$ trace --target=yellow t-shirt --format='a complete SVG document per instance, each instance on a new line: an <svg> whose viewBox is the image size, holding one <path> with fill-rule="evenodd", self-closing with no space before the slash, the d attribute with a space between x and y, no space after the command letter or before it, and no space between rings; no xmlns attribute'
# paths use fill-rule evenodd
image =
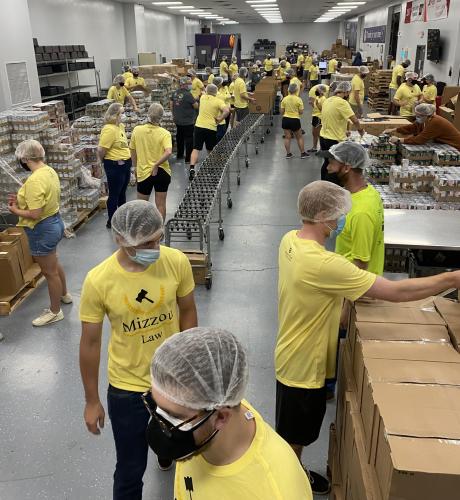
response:
<svg viewBox="0 0 460 500"><path fill-rule="evenodd" d="M300 67L304 65L305 58L302 54L297 57L297 64L296 62L297 67Z"/></svg>
<svg viewBox="0 0 460 500"><path fill-rule="evenodd" d="M400 116L415 116L414 107L418 101L421 91L418 85L410 86L405 83L403 83L396 92L394 98L403 101L407 101L407 105L400 107Z"/></svg>
<svg viewBox="0 0 460 500"><path fill-rule="evenodd" d="M141 272L128 272L118 263L117 253L112 255L90 271L84 280L80 303L80 320L89 323L101 323L107 314L111 325L111 333L108 351L108 376L110 384L120 389L139 392L144 391L151 387L150 366L154 352L165 339L180 331L177 303L177 297L185 297L195 289L191 266L186 256L177 249L161 246L159 260ZM143 291L147 291L140 303L137 299Z"/></svg>
<svg viewBox="0 0 460 500"><path fill-rule="evenodd" d="M392 73L392 79L390 85L389 83L389 88L396 89L398 89L398 85L397 80L398 76L402 78L404 81L405 69L401 64L397 64L399 65L394 66Z"/></svg>
<svg viewBox="0 0 460 500"><path fill-rule="evenodd" d="M324 84L317 84L310 89L309 93L309 97L316 97L316 95L315 93L319 85L323 85L326 87L326 91L324 95L327 98L329 95L329 86Z"/></svg>
<svg viewBox="0 0 460 500"><path fill-rule="evenodd" d="M364 103L365 91L365 87L364 82L360 75L356 74L352 77L351 83L352 89L350 93L349 102L349 103L353 105L357 105L357 104L354 93L355 91L359 91L360 103L362 106Z"/></svg>
<svg viewBox="0 0 460 500"><path fill-rule="evenodd" d="M228 65L226 61L222 61L220 64L219 68L220 70L220 76L224 78L224 80L228 79L228 75L229 69Z"/></svg>
<svg viewBox="0 0 460 500"><path fill-rule="evenodd" d="M191 93L196 100L200 97L201 93L204 88L204 84L203 83L199 78L195 77L192 82L192 86Z"/></svg>
<svg viewBox="0 0 460 500"><path fill-rule="evenodd" d="M136 169L137 181L140 182L146 179L151 175L153 166L163 155L166 149L172 148L172 142L171 133L167 130L159 126L148 123L144 125L139 125L134 128L131 136L130 149L135 150L137 157L137 167ZM171 169L167 160L159 166L166 171L171 176Z"/></svg>
<svg viewBox="0 0 460 500"><path fill-rule="evenodd" d="M284 97L282 101L280 106L284 111L284 117L289 118L295 118L300 119L300 115L299 111L303 111L304 107L302 99L296 95L289 95Z"/></svg>
<svg viewBox="0 0 460 500"><path fill-rule="evenodd" d="M195 125L196 127L203 128L215 131L217 130L217 124L215 118L220 115L226 106L222 100L216 96L208 95L203 95L200 101L199 113Z"/></svg>
<svg viewBox="0 0 460 500"><path fill-rule="evenodd" d="M437 96L437 89L436 85L432 84L430 85L425 85L422 92L424 97L425 101L430 101L430 103L434 104Z"/></svg>
<svg viewBox="0 0 460 500"><path fill-rule="evenodd" d="M322 109L322 128L320 134L324 138L338 141L340 142L346 139L347 125L349 120L354 114L349 102L337 96L332 96L324 101Z"/></svg>
<svg viewBox="0 0 460 500"><path fill-rule="evenodd" d="M275 351L275 360L276 378L284 385L302 388L320 388L324 386L325 379L334 377L340 317L344 298L354 301L366 293L375 281L376 276L353 265L345 258L327 250L316 241L301 239L295 230L286 234L281 241L279 252L279 282L278 286L279 302L278 310L279 322L279 329Z"/></svg>
<svg viewBox="0 0 460 500"><path fill-rule="evenodd" d="M315 96L315 100L313 106L312 112L312 116L315 116L321 118L322 116L322 106L324 103L326 99L325 95L318 97ZM321 106L321 110L319 109L318 104Z"/></svg>
<svg viewBox="0 0 460 500"><path fill-rule="evenodd" d="M328 63L328 73L330 74L335 73L338 62L336 59L330 59Z"/></svg>
<svg viewBox="0 0 460 500"><path fill-rule="evenodd" d="M43 210L39 219L35 220L27 218L19 217L18 226L33 228L41 221L59 212L60 194L60 184L58 175L53 168L45 165L34 172L30 175L18 191L17 196L18 208L22 210L32 210L42 208Z"/></svg>
<svg viewBox="0 0 460 500"><path fill-rule="evenodd" d="M113 124L105 124L101 131L99 142L99 146L107 149L105 159L114 161L121 160L126 160L132 157L129 148L124 125L122 124L117 125Z"/></svg>
<svg viewBox="0 0 460 500"><path fill-rule="evenodd" d="M231 103L231 95L228 87L227 86L223 86L218 89L217 97L225 104L225 107L229 108ZM218 124L222 125L226 123L225 119Z"/></svg>
<svg viewBox="0 0 460 500"><path fill-rule="evenodd" d="M384 211L382 201L380 195L373 186L369 185L366 188L351 194L352 202L352 207L346 218L346 223L343 230L337 238L335 251L352 262L356 259L368 263L368 271L378 275L383 275L385 254L384 247Z"/></svg>
<svg viewBox="0 0 460 500"><path fill-rule="evenodd" d="M278 70L278 74L280 79L283 80L285 80L286 76L287 67L284 67L284 68L280 66Z"/></svg>
<svg viewBox="0 0 460 500"><path fill-rule="evenodd" d="M246 452L235 462L222 466L216 466L206 461L202 454L194 455L191 459L176 462L174 500L191 500L190 491L193 491L193 500L228 500L313 500L311 486L304 471L290 446L264 421L259 413L244 399L241 404L250 411L255 421L256 430L252 443Z"/></svg>
<svg viewBox="0 0 460 500"><path fill-rule="evenodd" d="M309 71L312 65L313 59L311 56L306 56L304 62L304 68Z"/></svg>
<svg viewBox="0 0 460 500"><path fill-rule="evenodd" d="M228 70L229 68L229 73L230 77L234 76L232 75L238 73L238 65L236 63L232 63L231 65L230 63Z"/></svg>
<svg viewBox="0 0 460 500"><path fill-rule="evenodd" d="M314 64L312 64L309 71L310 71L309 77L310 81L317 81L319 77L319 73L320 71L318 66Z"/></svg>
<svg viewBox="0 0 460 500"><path fill-rule="evenodd" d="M130 95L129 91L128 90L125 86L118 88L114 85L115 86L111 86L109 90L107 95L107 99L111 99L123 105L124 105L126 97Z"/></svg>
<svg viewBox="0 0 460 500"><path fill-rule="evenodd" d="M129 71L125 72L121 75L125 78L125 83L128 78L133 78L133 73Z"/></svg>
<svg viewBox="0 0 460 500"><path fill-rule="evenodd" d="M247 95L247 89L245 81L240 77L239 77L235 80L234 84L233 91L235 102L235 107L238 108L247 108L248 106L248 101L245 100L241 98L242 93Z"/></svg>
<svg viewBox="0 0 460 500"><path fill-rule="evenodd" d="M263 63L264 65L264 70L267 71L272 71L273 69L273 61L270 59L265 59Z"/></svg>
<svg viewBox="0 0 460 500"><path fill-rule="evenodd" d="M137 86L141 86L145 87L145 79L141 77L133 77L135 76L129 78L125 81L125 85L129 91L131 89Z"/></svg>
<svg viewBox="0 0 460 500"><path fill-rule="evenodd" d="M207 83L208 85L213 83L214 77L215 79L215 75L211 73L208 77Z"/></svg>
<svg viewBox="0 0 460 500"><path fill-rule="evenodd" d="M291 85L292 83L297 85L297 89L296 94L298 97L300 94L301 89L302 85L302 82L295 76L291 78L290 83Z"/></svg>

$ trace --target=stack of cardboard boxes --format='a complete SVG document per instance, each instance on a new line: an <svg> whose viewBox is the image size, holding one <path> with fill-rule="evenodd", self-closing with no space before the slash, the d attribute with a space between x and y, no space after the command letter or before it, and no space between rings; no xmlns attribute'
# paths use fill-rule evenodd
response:
<svg viewBox="0 0 460 500"><path fill-rule="evenodd" d="M270 113L274 106L276 96L278 87L278 83L275 77L264 77L256 86L253 95L257 102L251 102L249 105L249 111L252 113L260 113L266 114Z"/></svg>
<svg viewBox="0 0 460 500"><path fill-rule="evenodd" d="M343 59L351 59L352 55L352 50L342 44L342 39L337 39L335 44L332 44L331 51L327 50L323 51L322 56L325 57L330 57L335 54L338 58Z"/></svg>
<svg viewBox="0 0 460 500"><path fill-rule="evenodd" d="M338 388L336 424L331 426L330 438L329 463L333 486L331 496L335 500L426 500L459 498L460 483L460 354L457 350L460 342L460 304L441 298L432 298L424 301L395 305L380 301L358 301L352 309L347 340L342 344Z"/></svg>
<svg viewBox="0 0 460 500"><path fill-rule="evenodd" d="M460 131L460 103L458 100L458 96L460 91L460 87L454 86L446 86L443 91L441 99L441 104L439 108L438 113L452 123Z"/></svg>

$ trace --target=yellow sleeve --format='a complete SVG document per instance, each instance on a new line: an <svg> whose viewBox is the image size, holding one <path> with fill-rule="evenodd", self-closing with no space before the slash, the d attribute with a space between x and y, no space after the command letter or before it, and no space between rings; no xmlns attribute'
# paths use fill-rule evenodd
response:
<svg viewBox="0 0 460 500"><path fill-rule="evenodd" d="M102 128L99 141L99 146L104 148L108 150L112 147L114 142L116 141L116 137L115 128L107 125Z"/></svg>
<svg viewBox="0 0 460 500"><path fill-rule="evenodd" d="M190 294L194 290L195 286L192 269L191 265L187 257L181 251L179 256L180 260L180 282L177 291L177 297L184 297Z"/></svg>
<svg viewBox="0 0 460 500"><path fill-rule="evenodd" d="M284 97L280 104L280 107L283 109L285 109L285 99Z"/></svg>
<svg viewBox="0 0 460 500"><path fill-rule="evenodd" d="M172 140L171 133L167 132L164 136L162 142L162 144L164 149L172 148Z"/></svg>
<svg viewBox="0 0 460 500"><path fill-rule="evenodd" d="M304 105L302 99L298 98L299 108L299 110L304 110Z"/></svg>
<svg viewBox="0 0 460 500"><path fill-rule="evenodd" d="M107 95L107 99L116 100L115 93L115 87L113 86L111 87L110 87Z"/></svg>
<svg viewBox="0 0 460 500"><path fill-rule="evenodd" d="M400 86L397 90L395 94L394 98L399 100L404 98L403 92L403 88Z"/></svg>
<svg viewBox="0 0 460 500"><path fill-rule="evenodd" d="M399 76L404 77L405 73L405 69L402 67L398 67L396 72L396 76Z"/></svg>
<svg viewBox="0 0 460 500"><path fill-rule="evenodd" d="M342 102L339 110L344 118L347 119L351 118L354 114L354 112L350 105L347 101L343 100L343 104Z"/></svg>
<svg viewBox="0 0 460 500"><path fill-rule="evenodd" d="M125 87L128 88L132 88L130 87L134 86L134 82L132 78L127 78L125 82Z"/></svg>
<svg viewBox="0 0 460 500"><path fill-rule="evenodd" d="M46 187L43 182L40 178L34 179L33 177L28 179L24 185L24 196L26 203L28 209L32 210L42 208L46 205Z"/></svg>
<svg viewBox="0 0 460 500"><path fill-rule="evenodd" d="M374 226L371 218L368 213L358 212L346 222L350 224L351 240L351 258L359 260L363 262L370 262L374 236Z"/></svg>
<svg viewBox="0 0 460 500"><path fill-rule="evenodd" d="M139 78L140 85L145 86L145 79L142 77Z"/></svg>
<svg viewBox="0 0 460 500"><path fill-rule="evenodd" d="M130 93L126 87L121 88L123 89L122 92L125 98L131 95L130 94Z"/></svg>
<svg viewBox="0 0 460 500"><path fill-rule="evenodd" d="M93 283L90 275L87 276L83 284L80 302L80 308L79 315L81 321L92 323L102 323L106 312L105 305L104 305L99 293Z"/></svg>
<svg viewBox="0 0 460 500"><path fill-rule="evenodd" d="M133 150L136 150L136 139L135 141L136 133L136 127L135 127L132 132L131 137L129 148Z"/></svg>

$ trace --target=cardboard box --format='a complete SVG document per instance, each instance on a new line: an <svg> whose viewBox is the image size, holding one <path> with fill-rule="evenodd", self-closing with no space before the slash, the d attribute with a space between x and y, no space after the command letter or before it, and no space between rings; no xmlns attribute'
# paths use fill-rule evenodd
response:
<svg viewBox="0 0 460 500"><path fill-rule="evenodd" d="M460 104L458 101L458 95L460 91L460 87L456 86L445 86L441 98L441 105L438 112L440 115L450 121L460 131Z"/></svg>
<svg viewBox="0 0 460 500"><path fill-rule="evenodd" d="M344 493L342 487L342 485L332 485L331 491L329 495L329 500L345 500Z"/></svg>
<svg viewBox="0 0 460 500"><path fill-rule="evenodd" d="M257 102L249 102L249 111L252 113L261 113L268 114L273 108L273 93L270 89L265 91L256 89L253 95Z"/></svg>
<svg viewBox="0 0 460 500"><path fill-rule="evenodd" d="M388 118L377 121L369 121L361 120L360 124L368 134L377 136L382 134L386 129L391 128L396 128L409 125L412 123L405 118L392 117L394 118ZM353 123L352 128L353 130L357 130L356 126Z"/></svg>
<svg viewBox="0 0 460 500"><path fill-rule="evenodd" d="M21 254L22 261L24 262L24 267L26 270L34 265L34 261L31 254L28 239L26 233L22 227L16 227L12 228L7 228L3 233L14 236L18 236L20 240Z"/></svg>
<svg viewBox="0 0 460 500"><path fill-rule="evenodd" d="M440 297L436 297L434 301L435 306L437 310L446 322L452 343L457 350L460 351L460 303L453 301Z"/></svg>
<svg viewBox="0 0 460 500"><path fill-rule="evenodd" d="M206 279L210 273L210 269L208 259L206 254L202 252L196 251L192 251L182 250L189 260L190 264L191 264L195 283L200 285L206 284Z"/></svg>
<svg viewBox="0 0 460 500"><path fill-rule="evenodd" d="M328 468L330 475L330 480L332 485L341 485L342 481L340 473L338 455L337 434L335 424L331 422L329 433L328 463Z"/></svg>
<svg viewBox="0 0 460 500"><path fill-rule="evenodd" d="M156 57L156 53L154 52L150 52L152 53L139 53L138 56L138 64L141 65L155 65L157 62Z"/></svg>
<svg viewBox="0 0 460 500"><path fill-rule="evenodd" d="M23 274L21 269L19 256L20 250L18 241L12 241L8 242L0 242L0 274L1 278L0 283L0 296L3 300L7 300L15 296L25 284Z"/></svg>

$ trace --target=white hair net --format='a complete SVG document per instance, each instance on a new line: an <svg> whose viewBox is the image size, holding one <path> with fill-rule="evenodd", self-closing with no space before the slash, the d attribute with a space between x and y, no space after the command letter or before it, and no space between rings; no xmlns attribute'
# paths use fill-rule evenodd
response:
<svg viewBox="0 0 460 500"><path fill-rule="evenodd" d="M349 141L345 141L331 147L329 151L338 162L349 165L354 168L363 170L367 165L369 161L369 157L366 149L361 145L357 143Z"/></svg>
<svg viewBox="0 0 460 500"><path fill-rule="evenodd" d="M164 342L156 351L152 361L151 368L152 386L170 401L190 409L200 410L204 409L209 410L227 406L231 407L239 404L244 396L248 380L248 362L245 350L233 334L227 331L215 328L203 327L197 327L175 334Z"/></svg>
<svg viewBox="0 0 460 500"><path fill-rule="evenodd" d="M123 75L119 74L115 76L113 80L113 85L116 85L125 82L125 79Z"/></svg>
<svg viewBox="0 0 460 500"><path fill-rule="evenodd" d="M427 74L423 76L423 80L424 79L428 82L434 83L435 82L435 78L433 74Z"/></svg>
<svg viewBox="0 0 460 500"><path fill-rule="evenodd" d="M213 81L213 84L218 87L222 86L223 82L223 78L221 77L215 77Z"/></svg>
<svg viewBox="0 0 460 500"><path fill-rule="evenodd" d="M367 74L369 73L369 69L368 66L363 66L365 65L361 66L360 65L359 70L360 74Z"/></svg>
<svg viewBox="0 0 460 500"><path fill-rule="evenodd" d="M116 241L120 246L127 247L133 247L144 244L155 239L155 233L157 233L163 228L163 218L158 210L152 203L142 200L134 200L126 203L117 209L114 214L111 221L112 227L112 233Z"/></svg>
<svg viewBox="0 0 460 500"><path fill-rule="evenodd" d="M246 78L248 75L248 69L245 67L241 67L239 70L239 76L242 78Z"/></svg>
<svg viewBox="0 0 460 500"><path fill-rule="evenodd" d="M300 192L298 198L298 211L302 221L311 222L322 222L338 220L340 216L348 213L351 208L351 196L348 191L337 185L327 181L314 181L303 188Z"/></svg>
<svg viewBox="0 0 460 500"><path fill-rule="evenodd" d="M153 124L159 124L164 114L164 109L162 105L159 103L155 102L150 105L147 114L149 121Z"/></svg>
<svg viewBox="0 0 460 500"><path fill-rule="evenodd" d="M288 88L288 92L291 94L293 94L297 92L298 88L297 84L295 83L291 83Z"/></svg>
<svg viewBox="0 0 460 500"><path fill-rule="evenodd" d="M418 74L414 72L407 72L405 75L405 80L412 80L412 79L416 80L418 78Z"/></svg>
<svg viewBox="0 0 460 500"><path fill-rule="evenodd" d="M333 92L334 94L342 92L347 93L345 92L350 92L352 89L351 83L348 81L342 81L338 83Z"/></svg>
<svg viewBox="0 0 460 500"><path fill-rule="evenodd" d="M432 116L436 111L436 106L431 104L425 103L424 103L417 105L415 108L415 112L419 114L419 115L428 116Z"/></svg>
<svg viewBox="0 0 460 500"><path fill-rule="evenodd" d="M216 96L217 94L218 89L216 85L212 84L209 84L206 88L206 93L209 95Z"/></svg>
<svg viewBox="0 0 460 500"><path fill-rule="evenodd" d="M15 155L17 159L22 160L43 160L45 157L45 151L42 145L36 140L32 139L27 139L29 140L22 141L17 147L15 151Z"/></svg>

